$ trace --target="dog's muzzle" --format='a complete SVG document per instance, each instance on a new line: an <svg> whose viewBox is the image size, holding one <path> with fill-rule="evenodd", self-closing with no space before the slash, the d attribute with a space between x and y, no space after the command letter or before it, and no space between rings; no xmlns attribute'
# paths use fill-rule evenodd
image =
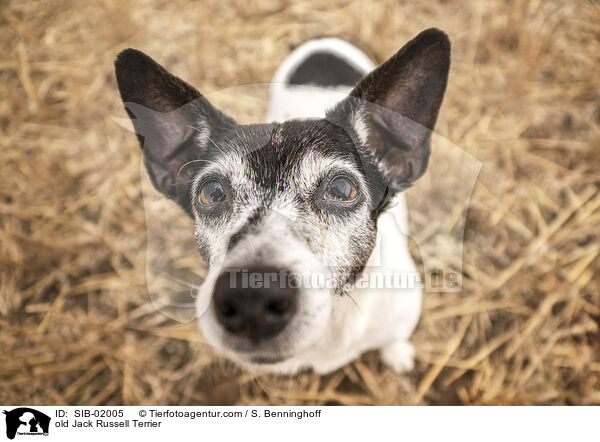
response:
<svg viewBox="0 0 600 442"><path fill-rule="evenodd" d="M228 270L221 274L216 281L213 292L214 307L217 320L228 333L239 338L247 339L253 343L257 344L279 335L291 321L298 309L298 288L294 286L289 270L269 267L257 267L243 270Z"/></svg>

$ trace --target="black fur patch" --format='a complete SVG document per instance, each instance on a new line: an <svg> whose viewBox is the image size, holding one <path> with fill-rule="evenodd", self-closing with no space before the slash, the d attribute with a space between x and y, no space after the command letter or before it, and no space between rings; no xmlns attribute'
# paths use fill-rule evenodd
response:
<svg viewBox="0 0 600 442"><path fill-rule="evenodd" d="M363 74L345 60L332 53L326 52L316 52L305 59L290 76L288 80L288 84L305 85L310 85L326 87L337 86L353 86L362 78Z"/></svg>
<svg viewBox="0 0 600 442"><path fill-rule="evenodd" d="M263 207L256 209L253 214L249 217L246 222L236 233L232 235L229 241L228 247L228 251L230 251L245 237L252 232L254 228L258 225L267 212Z"/></svg>

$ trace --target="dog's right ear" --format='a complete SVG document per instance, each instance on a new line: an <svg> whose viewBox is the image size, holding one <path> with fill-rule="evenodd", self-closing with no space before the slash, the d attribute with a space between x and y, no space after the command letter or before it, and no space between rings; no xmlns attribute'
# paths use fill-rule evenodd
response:
<svg viewBox="0 0 600 442"><path fill-rule="evenodd" d="M154 186L162 193L179 204L191 215L189 185L192 178L192 167L185 167L190 161L199 160L204 148L210 148L211 138L217 132L232 129L236 125L235 121L218 110L192 86L168 72L164 68L142 52L132 49L126 49L119 54L115 62L116 79L125 108L132 121L143 151L144 162Z"/></svg>

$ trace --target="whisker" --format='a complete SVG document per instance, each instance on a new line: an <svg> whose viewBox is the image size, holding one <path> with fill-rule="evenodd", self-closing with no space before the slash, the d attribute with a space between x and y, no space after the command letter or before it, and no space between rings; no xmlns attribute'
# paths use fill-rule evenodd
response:
<svg viewBox="0 0 600 442"><path fill-rule="evenodd" d="M187 281L182 280L178 278L170 276L167 275L168 278L185 286L196 290L200 288L200 286L194 285L191 283Z"/></svg>
<svg viewBox="0 0 600 442"><path fill-rule="evenodd" d="M185 126L200 133L201 133L203 132L199 129L191 125L187 125Z"/></svg>
<svg viewBox="0 0 600 442"><path fill-rule="evenodd" d="M220 153L225 154L225 151L212 140L209 135L206 135L206 136L212 143Z"/></svg>
<svg viewBox="0 0 600 442"><path fill-rule="evenodd" d="M360 313L360 314L364 316L364 314L360 308L360 307L357 302L352 296L351 293L349 293L347 294L349 298L355 306Z"/></svg>
<svg viewBox="0 0 600 442"><path fill-rule="evenodd" d="M257 374L253 379L259 387L265 392L268 397L270 397L272 396L270 390L269 392L270 386L268 389L266 383L265 385Z"/></svg>
<svg viewBox="0 0 600 442"><path fill-rule="evenodd" d="M190 125L185 125L188 127L200 133L208 139L216 148L219 152L224 154L225 152L221 147L216 144L208 134L204 134L201 130L195 127Z"/></svg>
<svg viewBox="0 0 600 442"><path fill-rule="evenodd" d="M187 165L198 162L205 162L210 163L210 161L201 159L195 159L197 160L193 160L189 161L182 165L178 171L177 175L179 176L181 172Z"/></svg>
<svg viewBox="0 0 600 442"><path fill-rule="evenodd" d="M302 376L303 372L303 368L301 366L298 370L298 372L291 390L296 392L300 383L300 380Z"/></svg>

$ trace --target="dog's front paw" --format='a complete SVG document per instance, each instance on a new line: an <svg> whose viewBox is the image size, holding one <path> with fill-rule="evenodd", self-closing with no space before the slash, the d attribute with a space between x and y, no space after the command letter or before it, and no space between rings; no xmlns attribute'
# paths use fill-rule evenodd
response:
<svg viewBox="0 0 600 442"><path fill-rule="evenodd" d="M398 341L381 348L380 351L381 356L384 362L398 374L410 371L414 368L415 350L413 345L407 341Z"/></svg>

